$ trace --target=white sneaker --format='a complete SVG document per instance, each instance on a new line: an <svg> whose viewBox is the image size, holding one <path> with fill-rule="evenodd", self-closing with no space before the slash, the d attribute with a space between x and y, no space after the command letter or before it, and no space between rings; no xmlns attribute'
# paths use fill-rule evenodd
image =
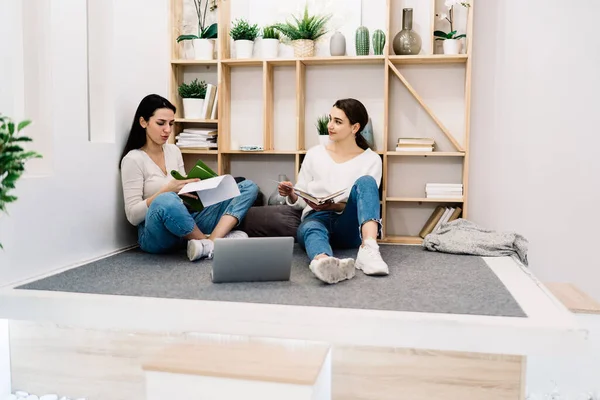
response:
<svg viewBox="0 0 600 400"><path fill-rule="evenodd" d="M361 270L368 275L389 275L389 270L388 266L382 258L379 249L377 242L373 239L366 239L364 245L360 246L355 264L356 268Z"/></svg>
<svg viewBox="0 0 600 400"><path fill-rule="evenodd" d="M188 240L187 247L187 255L190 261L194 261L201 258L205 258L212 259L213 255L214 245L213 241L206 239L201 239L199 240L194 239Z"/></svg>
<svg viewBox="0 0 600 400"><path fill-rule="evenodd" d="M243 231L239 230L233 230L224 236L225 239L234 238L247 238L249 237L247 233Z"/></svg>
<svg viewBox="0 0 600 400"><path fill-rule="evenodd" d="M337 283L341 281L353 278L355 274L354 260L350 258L341 260L334 257L327 257L319 259L312 260L309 266L309 268L317 278L326 283L331 284Z"/></svg>

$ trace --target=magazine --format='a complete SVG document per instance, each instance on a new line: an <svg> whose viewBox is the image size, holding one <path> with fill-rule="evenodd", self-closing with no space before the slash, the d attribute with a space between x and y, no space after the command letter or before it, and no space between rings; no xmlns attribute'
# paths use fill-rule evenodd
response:
<svg viewBox="0 0 600 400"><path fill-rule="evenodd" d="M333 199L343 194L347 190L345 189L341 190L330 194L326 196L316 196L312 194L298 188L294 186L284 185L293 189L295 194L302 198L311 202L317 205L321 205L329 202L333 202ZM282 182L277 182L280 183Z"/></svg>

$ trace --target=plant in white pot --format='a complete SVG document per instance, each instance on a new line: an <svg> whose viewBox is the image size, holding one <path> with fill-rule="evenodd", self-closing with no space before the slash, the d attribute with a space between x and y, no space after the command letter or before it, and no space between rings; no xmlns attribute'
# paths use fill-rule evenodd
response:
<svg viewBox="0 0 600 400"><path fill-rule="evenodd" d="M17 200L16 196L11 194L17 181L21 176L25 169L25 163L30 159L43 157L34 151L26 151L20 144L24 142L32 142L31 138L18 134L32 122L28 120L16 124L8 117L0 114L0 212L7 213L7 205ZM4 247L0 242L0 248Z"/></svg>
<svg viewBox="0 0 600 400"><path fill-rule="evenodd" d="M314 56L315 48L315 42L329 31L325 28L327 23L331 18L331 14L322 16L314 15L310 16L308 12L308 6L305 4L304 14L300 18L293 16L293 22L288 21L281 23L274 24L273 27L290 40L294 49L294 53L295 57L310 57Z"/></svg>
<svg viewBox="0 0 600 400"><path fill-rule="evenodd" d="M280 36L278 32L271 26L263 27L262 42L261 40L262 58L268 59L277 58L278 54L279 44L280 40Z"/></svg>
<svg viewBox="0 0 600 400"><path fill-rule="evenodd" d="M460 5L467 8L471 6L467 1L455 0L446 0L445 5L448 9L447 13L435 14L439 19L448 21L450 25L450 31L447 33L443 31L439 30L434 31L434 36L436 37L436 41L443 40L443 46L444 54L455 55L460 53L461 49L461 44L460 39L465 38L465 34L457 35L457 30L454 30L454 5Z"/></svg>
<svg viewBox="0 0 600 400"><path fill-rule="evenodd" d="M234 41L236 58L240 59L245 58L252 58L254 43L259 34L259 28L257 24L251 25L246 19L238 19L233 22L230 32L230 36Z"/></svg>
<svg viewBox="0 0 600 400"><path fill-rule="evenodd" d="M184 119L203 119L202 112L206 95L207 84L204 80L199 82L197 78L188 84L182 83L178 88L178 92L183 102Z"/></svg>
<svg viewBox="0 0 600 400"><path fill-rule="evenodd" d="M322 115L317 118L316 126L320 144L325 145L329 142L329 135L328 130L329 116L327 115Z"/></svg>
<svg viewBox="0 0 600 400"><path fill-rule="evenodd" d="M216 22L206 27L206 18L209 0L205 0L204 7L202 4L202 0L193 0L198 20L198 33L181 35L176 39L177 43L186 40L191 40L194 48L194 58L206 60L214 59L214 50L215 40L218 35L218 27ZM216 5L212 5L209 11L213 11L216 7Z"/></svg>

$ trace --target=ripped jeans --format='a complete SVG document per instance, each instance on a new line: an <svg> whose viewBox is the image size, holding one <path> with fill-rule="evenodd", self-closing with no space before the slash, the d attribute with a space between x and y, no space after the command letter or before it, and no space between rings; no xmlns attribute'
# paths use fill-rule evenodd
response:
<svg viewBox="0 0 600 400"><path fill-rule="evenodd" d="M341 214L334 211L310 211L303 220L297 230L297 238L300 245L305 249L310 260L321 253L333 256L332 247L341 248L358 248L362 242L361 228L365 222L373 220L378 223L378 233L381 229L381 219L379 193L378 187L374 178L370 176L361 176L353 185L345 208Z"/></svg>

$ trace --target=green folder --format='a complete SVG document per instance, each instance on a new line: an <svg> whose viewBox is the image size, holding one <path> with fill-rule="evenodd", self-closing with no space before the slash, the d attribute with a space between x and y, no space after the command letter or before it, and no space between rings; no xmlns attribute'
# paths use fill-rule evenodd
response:
<svg viewBox="0 0 600 400"><path fill-rule="evenodd" d="M171 174L175 179L180 180L193 179L198 178L202 180L213 178L219 175L216 173L204 163L200 159L196 164L188 173L187 177L182 175L176 170L172 170ZM180 196L186 205L190 208L195 211L202 211L204 207L200 199L196 199L186 196Z"/></svg>

